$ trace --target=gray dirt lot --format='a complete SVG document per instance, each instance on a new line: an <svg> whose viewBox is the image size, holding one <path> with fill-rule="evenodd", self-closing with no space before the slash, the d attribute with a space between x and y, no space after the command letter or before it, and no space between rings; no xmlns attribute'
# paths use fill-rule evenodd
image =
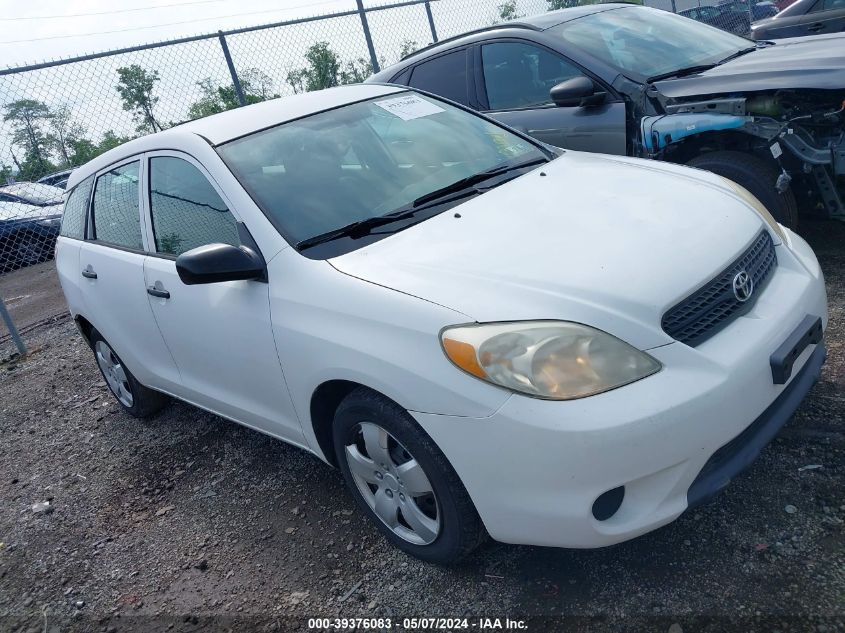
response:
<svg viewBox="0 0 845 633"><path fill-rule="evenodd" d="M845 630L845 557L843 473L845 449L845 348L845 223L807 222L803 231L816 249L826 274L830 298L829 358L821 380L795 417L749 471L709 505L685 514L671 525L633 541L601 550L571 551L490 544L460 568L443 569L420 563L389 547L354 507L339 475L306 453L184 404L173 404L155 419L140 422L121 414L103 384L88 349L68 321L35 329L28 337L36 353L15 367L0 367L0 631L245 630L306 630L308 616L568 616L529 622L532 630L757 630ZM32 505L50 500L52 512L33 512Z"/></svg>

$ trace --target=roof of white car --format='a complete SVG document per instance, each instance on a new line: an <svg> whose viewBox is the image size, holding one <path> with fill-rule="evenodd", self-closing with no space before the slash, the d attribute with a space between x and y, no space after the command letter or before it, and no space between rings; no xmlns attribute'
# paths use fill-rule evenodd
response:
<svg viewBox="0 0 845 633"><path fill-rule="evenodd" d="M211 144L216 145L282 123L366 99L394 93L408 88L395 87L373 84L355 84L279 98L231 110L178 125L158 133L134 139L93 159L73 172L68 182L67 190L72 189L77 183L103 168L124 158L143 152L158 149L173 149L175 140L187 134L196 134L208 140Z"/></svg>

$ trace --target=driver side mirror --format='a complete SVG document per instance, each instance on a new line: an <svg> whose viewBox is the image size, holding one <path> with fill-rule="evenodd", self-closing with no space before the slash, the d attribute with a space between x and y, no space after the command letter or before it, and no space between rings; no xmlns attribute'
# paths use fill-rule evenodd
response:
<svg viewBox="0 0 845 633"><path fill-rule="evenodd" d="M254 250L246 246L235 247L229 244L216 243L197 247L178 256L176 260L176 268L181 281L187 285L204 284L238 280L266 280L266 265L261 255Z"/></svg>
<svg viewBox="0 0 845 633"><path fill-rule="evenodd" d="M591 78L583 76L580 76L571 78L556 85L550 91L550 96L555 105L559 107L573 107L578 106L583 107L594 106L603 103L607 95L605 91L599 89Z"/></svg>

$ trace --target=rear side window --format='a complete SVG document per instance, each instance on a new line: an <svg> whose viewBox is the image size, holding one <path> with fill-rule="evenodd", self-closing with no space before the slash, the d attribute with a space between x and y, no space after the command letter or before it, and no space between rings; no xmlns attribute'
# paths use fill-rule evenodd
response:
<svg viewBox="0 0 845 633"><path fill-rule="evenodd" d="M139 205L139 160L120 166L100 176L97 180L94 192L92 211L95 239L113 245L139 250L143 250Z"/></svg>
<svg viewBox="0 0 845 633"><path fill-rule="evenodd" d="M468 105L466 62L466 50L459 50L436 58L418 65L413 70L410 81L410 86L421 89L457 102L464 105Z"/></svg>
<svg viewBox="0 0 845 633"><path fill-rule="evenodd" d="M150 205L157 252L177 256L196 247L214 243L223 243L240 246L236 220L208 180L194 165L183 159L172 157L152 157L150 161Z"/></svg>
<svg viewBox="0 0 845 633"><path fill-rule="evenodd" d="M85 223L93 178L93 175L77 185L69 195L64 207L60 236L76 239L84 239Z"/></svg>

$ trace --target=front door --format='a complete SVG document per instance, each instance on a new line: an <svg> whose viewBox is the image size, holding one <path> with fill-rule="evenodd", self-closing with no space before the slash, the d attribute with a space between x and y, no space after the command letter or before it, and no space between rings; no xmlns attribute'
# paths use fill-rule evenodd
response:
<svg viewBox="0 0 845 633"><path fill-rule="evenodd" d="M845 31L845 0L817 0L813 6L802 21L802 33L799 35L810 35L836 33Z"/></svg>
<svg viewBox="0 0 845 633"><path fill-rule="evenodd" d="M181 397L230 418L298 444L305 443L285 382L272 333L268 284L260 281L237 281L198 285L185 285L178 276L175 259L181 253L206 244L225 243L237 246L241 243L238 222L221 193L205 170L189 156L173 152L148 153L147 203L149 208L151 253L143 266L146 296L162 334L180 370L183 385Z"/></svg>
<svg viewBox="0 0 845 633"><path fill-rule="evenodd" d="M623 102L607 102L598 106L582 107L556 107L550 99L550 88L563 81L584 74L578 67L554 52L529 42L507 40L487 43L480 46L481 73L478 78L480 97L486 101L486 114L520 131L549 144L569 149L622 155L626 154L625 106Z"/></svg>

